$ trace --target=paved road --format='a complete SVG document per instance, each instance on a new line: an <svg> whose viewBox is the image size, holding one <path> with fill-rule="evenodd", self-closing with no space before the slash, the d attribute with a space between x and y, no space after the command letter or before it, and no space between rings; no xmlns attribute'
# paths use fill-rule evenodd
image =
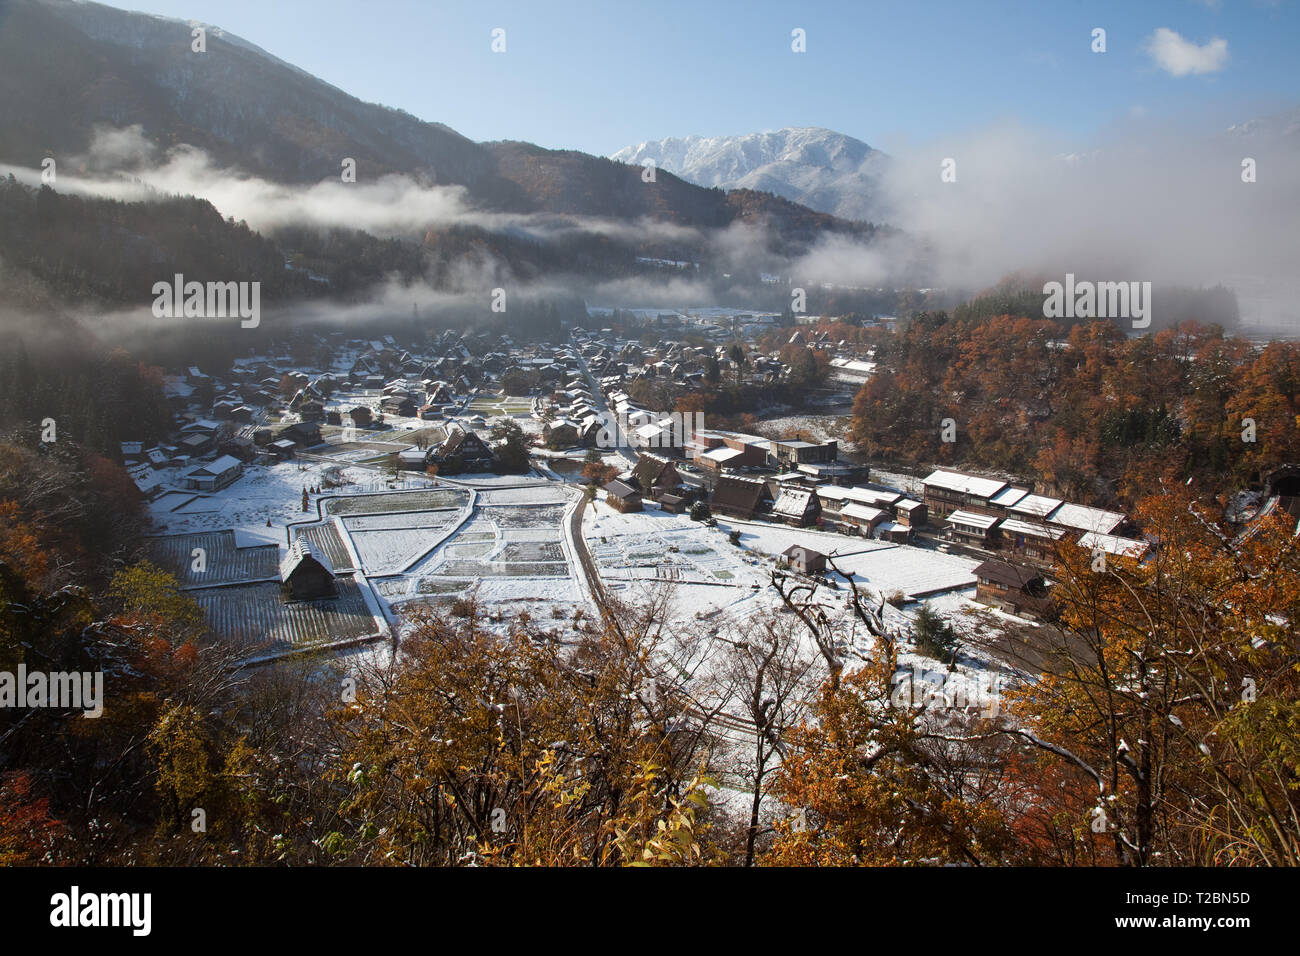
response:
<svg viewBox="0 0 1300 956"><path fill-rule="evenodd" d="M581 570L587 580L590 589L599 602L605 602L607 596L596 565L587 546L582 530L582 521L588 501L584 492L570 519L570 530L574 548Z"/></svg>

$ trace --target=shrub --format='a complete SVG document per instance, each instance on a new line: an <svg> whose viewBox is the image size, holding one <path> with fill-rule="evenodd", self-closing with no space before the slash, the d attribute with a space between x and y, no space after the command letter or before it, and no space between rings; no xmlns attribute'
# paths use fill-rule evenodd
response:
<svg viewBox="0 0 1300 956"><path fill-rule="evenodd" d="M929 656L950 662L954 659L957 647L957 637L954 629L926 604L922 604L916 613L914 629L918 649Z"/></svg>

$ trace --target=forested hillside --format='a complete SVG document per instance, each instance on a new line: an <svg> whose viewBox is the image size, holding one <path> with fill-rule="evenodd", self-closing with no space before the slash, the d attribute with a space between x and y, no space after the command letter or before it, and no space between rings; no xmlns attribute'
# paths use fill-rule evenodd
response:
<svg viewBox="0 0 1300 956"><path fill-rule="evenodd" d="M968 466L1039 478L1045 487L1070 498L1132 501L1150 492L1158 477L1195 478L1218 491L1258 480L1260 471L1300 457L1300 344L1277 341L1262 347L1225 335L1222 328L1191 323L1132 339L1111 322L1095 322L1066 329L1055 322L1008 316L961 319L941 312L919 314L897 335L879 335L876 356L880 369L856 396L852 437L872 459ZM955 422L956 442L943 441L943 420Z"/></svg>

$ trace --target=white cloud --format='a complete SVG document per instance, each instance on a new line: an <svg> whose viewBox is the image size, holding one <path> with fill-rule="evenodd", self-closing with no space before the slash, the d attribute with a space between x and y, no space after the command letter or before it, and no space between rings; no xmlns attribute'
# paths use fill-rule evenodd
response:
<svg viewBox="0 0 1300 956"><path fill-rule="evenodd" d="M1175 77L1216 72L1223 68L1228 58L1228 45L1226 40L1216 37L1201 46L1188 40L1169 28L1161 27L1154 32L1147 42L1146 50L1158 66Z"/></svg>

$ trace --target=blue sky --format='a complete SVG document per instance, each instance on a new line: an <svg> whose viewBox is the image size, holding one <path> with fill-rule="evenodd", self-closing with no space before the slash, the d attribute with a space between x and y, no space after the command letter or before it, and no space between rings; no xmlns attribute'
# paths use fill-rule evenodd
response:
<svg viewBox="0 0 1300 956"><path fill-rule="evenodd" d="M436 0L120 0L115 6L217 24L359 97L446 124L475 140L516 139L604 154L631 143L673 135L726 135L791 126L826 126L887 150L1013 121L1082 145L1117 124L1195 118L1213 128L1300 103L1300 69L1296 68L1300 15L1295 0L1165 0L1105 2L1070 0L930 0L826 3L718 2L680 0L591 2ZM1160 27L1174 33L1164 35L1162 67L1147 47ZM506 53L490 52L491 30L506 29ZM807 52L791 52L791 30L806 30ZM1107 53L1091 52L1091 32L1105 28Z"/></svg>

